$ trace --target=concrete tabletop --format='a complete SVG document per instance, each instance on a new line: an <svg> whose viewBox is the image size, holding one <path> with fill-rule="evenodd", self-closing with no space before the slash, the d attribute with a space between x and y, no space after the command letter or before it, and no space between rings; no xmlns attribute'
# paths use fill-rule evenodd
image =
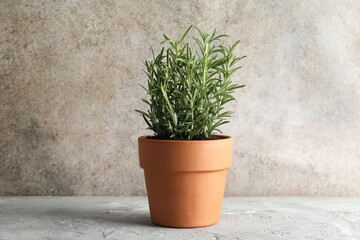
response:
<svg viewBox="0 0 360 240"><path fill-rule="evenodd" d="M146 197L0 197L0 240L23 239L84 239L88 240L97 239L155 239L207 239L211 240L232 239L345 239L360 239L360 198L314 198L292 197L233 197L224 199L222 216L220 222L216 225L208 227L191 229L178 229L161 227L151 224Z"/></svg>

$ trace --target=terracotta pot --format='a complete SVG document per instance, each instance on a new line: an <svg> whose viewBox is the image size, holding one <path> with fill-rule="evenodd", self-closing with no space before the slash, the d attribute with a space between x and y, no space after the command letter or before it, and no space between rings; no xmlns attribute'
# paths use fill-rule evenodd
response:
<svg viewBox="0 0 360 240"><path fill-rule="evenodd" d="M232 138L227 136L219 136L221 139L213 140L159 140L150 138L146 136L138 138L139 150L140 166L144 169L145 179L152 222L159 225L173 227L186 228L208 226L217 223L220 217L222 202L225 186L227 169L230 167L232 155Z"/></svg>

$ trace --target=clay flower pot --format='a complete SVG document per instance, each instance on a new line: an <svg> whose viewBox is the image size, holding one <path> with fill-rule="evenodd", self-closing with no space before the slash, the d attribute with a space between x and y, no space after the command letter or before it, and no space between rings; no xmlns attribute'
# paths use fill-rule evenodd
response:
<svg viewBox="0 0 360 240"><path fill-rule="evenodd" d="M220 139L212 140L159 140L145 136L138 138L140 165L144 170L147 191L151 218L152 222L158 225L173 227L185 228L200 227L212 225L218 222L221 214L221 209L226 179L227 169L231 166L232 150L232 138L227 136L218 136Z"/></svg>

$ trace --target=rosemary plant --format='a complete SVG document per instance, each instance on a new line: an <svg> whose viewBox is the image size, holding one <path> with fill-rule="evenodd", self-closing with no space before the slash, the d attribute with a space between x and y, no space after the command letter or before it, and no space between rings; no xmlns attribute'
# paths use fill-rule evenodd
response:
<svg viewBox="0 0 360 240"><path fill-rule="evenodd" d="M191 25L179 40L173 40L164 34L165 40L161 43L167 46L162 48L159 54L155 55L152 48L153 60L143 62L146 68L147 84L144 88L149 98L143 100L149 107L148 111L135 110L141 114L148 126L148 129L152 130L157 138L162 139L195 140L202 140L213 139L216 131L221 132L218 126L228 123L227 119L231 116L232 112L224 110L224 105L236 99L232 95L236 89L246 86L234 83L229 79L240 67L235 65L246 56L238 57L234 54L234 50L239 43L239 40L229 46L224 46L222 39L229 37L225 35L217 35L215 31L210 35L197 28L197 36L193 37L192 43L184 42L192 27Z"/></svg>

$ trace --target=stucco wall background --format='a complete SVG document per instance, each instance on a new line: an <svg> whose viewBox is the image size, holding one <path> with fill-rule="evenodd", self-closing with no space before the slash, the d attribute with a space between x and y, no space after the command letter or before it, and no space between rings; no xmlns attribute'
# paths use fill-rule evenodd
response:
<svg viewBox="0 0 360 240"><path fill-rule="evenodd" d="M221 129L234 137L233 167L228 174L226 195L360 195L360 0L311 1L234 1L224 0L204 1L12 1L0 0L0 195L146 195L142 172L137 163L137 137L145 133L145 123L132 109L142 107L140 100L144 93L138 84L145 82L141 60L151 57L149 45L157 49L164 33L177 38L189 25L194 24L209 32L216 28L219 33L228 33L233 41L240 39L241 43L237 53L249 56L242 63L243 68L234 77L247 86L236 93L238 103L233 103L228 107L236 112L230 124Z"/></svg>

